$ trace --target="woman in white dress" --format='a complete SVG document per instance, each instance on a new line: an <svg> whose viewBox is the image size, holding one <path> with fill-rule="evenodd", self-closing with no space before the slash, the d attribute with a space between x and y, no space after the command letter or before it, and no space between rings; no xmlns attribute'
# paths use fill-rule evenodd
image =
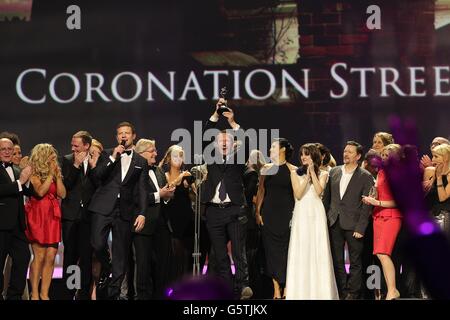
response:
<svg viewBox="0 0 450 320"><path fill-rule="evenodd" d="M320 300L339 299L334 272L328 232L327 218L323 204L320 197L325 187L328 176L327 171L320 171L321 157L316 144L305 144L300 149L300 159L302 166L298 171L291 170L291 179L295 197L295 205L291 225L291 232L289 245L286 284L286 299L305 300L315 299Z"/></svg>

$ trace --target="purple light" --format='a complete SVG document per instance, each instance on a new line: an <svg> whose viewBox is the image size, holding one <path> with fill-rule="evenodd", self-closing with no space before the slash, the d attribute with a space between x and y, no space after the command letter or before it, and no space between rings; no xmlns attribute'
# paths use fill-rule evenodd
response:
<svg viewBox="0 0 450 320"><path fill-rule="evenodd" d="M169 298L173 293L174 292L172 288L168 288L166 294Z"/></svg>
<svg viewBox="0 0 450 320"><path fill-rule="evenodd" d="M432 222L425 222L421 224L419 228L419 232L423 235L428 235L432 234L434 230L434 226Z"/></svg>

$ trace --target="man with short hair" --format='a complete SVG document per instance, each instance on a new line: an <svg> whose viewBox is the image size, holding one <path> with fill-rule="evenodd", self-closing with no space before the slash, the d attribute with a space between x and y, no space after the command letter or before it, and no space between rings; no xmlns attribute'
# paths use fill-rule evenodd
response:
<svg viewBox="0 0 450 320"><path fill-rule="evenodd" d="M214 159L205 159L207 166L207 177L203 184L201 198L206 207L205 211L207 228L215 255L215 260L217 264L218 276L227 281L230 285L233 283L231 274L230 261L227 251L227 241L231 241L232 254L236 272L233 286L234 294L242 299L248 299L254 294L249 285L249 279L245 245L246 239L246 218L245 214L246 202L244 192L243 176L246 169L245 161L241 163L238 162L238 152L247 151L247 147L244 143L243 149L237 148L232 133L222 131L216 137ZM219 119L219 108L227 101L220 99L216 105L216 110L210 118L206 127L215 128ZM235 121L233 111L229 107L223 114L234 133L241 129Z"/></svg>
<svg viewBox="0 0 450 320"><path fill-rule="evenodd" d="M62 159L62 171L64 178L64 182L67 192L66 198L62 200L62 232L64 247L64 256L63 277L67 286L67 279L74 272L67 269L71 266L76 265L80 266L81 276L81 287L76 294L75 298L78 300L90 300L90 287L92 279L92 257L93 251L90 241L91 217L88 210L91 198L95 191L98 183L95 179L94 172L97 160L90 157L89 152L92 140L92 136L86 131L79 131L72 136L71 145L72 153L64 156ZM69 289L67 298L73 300L76 291Z"/></svg>
<svg viewBox="0 0 450 320"><path fill-rule="evenodd" d="M6 298L9 300L20 300L24 291L26 280L27 270L30 259L30 253L27 239L24 232L26 228L23 194L31 195L32 191L28 188L25 185L32 173L31 167L27 166L19 173L20 170L12 164L11 160L14 152L14 144L10 139L2 138L0 140L0 271L0 288L3 288L3 271L7 254L12 258L12 265L8 290ZM0 293L0 300L4 299Z"/></svg>
<svg viewBox="0 0 450 320"><path fill-rule="evenodd" d="M369 220L371 213L371 207L362 203L362 196L367 196L374 183L373 176L366 170L360 168L358 163L362 155L363 149L359 143L352 141L348 141L345 147L343 155L344 165L338 166L331 169L328 182L324 192L323 201L327 214L329 226L331 248L336 280L340 297L342 299L359 299L362 285L362 263L363 239ZM344 250L345 243L347 243L350 260L350 274L348 280L345 267Z"/></svg>
<svg viewBox="0 0 450 320"><path fill-rule="evenodd" d="M146 185L148 177L148 166L147 161L133 150L136 133L133 125L128 122L121 122L116 129L116 137L118 145L114 149L106 150L104 154L100 159L95 170L95 177L99 180L100 184L92 198L88 209L93 212L92 219L91 243L102 266L99 284L101 288L109 278L109 257L106 253L108 235L112 230L112 277L108 285L108 298L113 299L119 299L121 285L128 268L129 254L133 229L138 232L142 230L145 224L147 201Z"/></svg>

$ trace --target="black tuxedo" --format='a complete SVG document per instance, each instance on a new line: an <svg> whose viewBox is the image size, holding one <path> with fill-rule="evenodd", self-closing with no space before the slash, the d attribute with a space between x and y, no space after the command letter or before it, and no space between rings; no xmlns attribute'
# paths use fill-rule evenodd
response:
<svg viewBox="0 0 450 320"><path fill-rule="evenodd" d="M330 240L333 258L336 279L340 296L343 297L348 293L353 295L354 297L359 296L362 284L362 255L364 239L357 239L352 236L354 232L365 234L371 212L371 207L362 203L362 195L368 195L374 183L372 175L367 171L357 166L350 180L346 190L342 198L340 196L340 183L342 176L342 166L334 167L330 172L329 179L324 192L323 202L327 213L328 222L330 229ZM347 242L350 260L350 275L347 282L347 275L345 270L344 251L345 242Z"/></svg>
<svg viewBox="0 0 450 320"><path fill-rule="evenodd" d="M25 288L27 270L30 259L30 254L27 240L24 233L26 225L23 194L32 196L32 190L22 185L22 191L19 191L19 187L17 181L19 178L20 172L19 168L13 166L14 177L16 181L12 182L10 177L2 164L0 164L0 271L0 287L2 290L4 285L3 270L7 255L11 256L13 263L7 295L8 299L20 300Z"/></svg>
<svg viewBox="0 0 450 320"><path fill-rule="evenodd" d="M138 215L145 215L147 204L146 183L148 167L147 161L139 155L133 152L129 169L123 181L121 179L121 163L120 158L113 162L109 156L113 150L106 150L100 158L96 168L94 171L96 179L100 181L100 186L96 191L92 198L89 210L104 216L110 216L116 203L120 193L120 215L124 220L131 221Z"/></svg>
<svg viewBox="0 0 450 320"><path fill-rule="evenodd" d="M119 297L122 281L127 270L133 225L138 215L146 215L147 199L146 185L148 177L148 168L147 161L135 152L132 153L128 170L122 182L121 156L114 161L110 159L111 149L102 154L93 175L99 180L100 184L92 198L88 209L93 213L92 220L91 243L102 265L102 277L109 274L109 257L107 253L107 240L110 229L112 232L112 277L108 289L109 298L115 299Z"/></svg>
<svg viewBox="0 0 450 320"><path fill-rule="evenodd" d="M133 241L134 249L135 270L136 278L135 276L136 300L148 300L152 298L153 294L153 287L152 272L155 272L155 289L158 290L164 274L170 266L166 262L165 257L170 247L166 241L158 241L161 237L161 229L167 229L166 221L162 215L161 210L163 203L163 198L156 204L155 194L158 190L151 178L147 175L146 191L148 196L148 204L146 214L146 223L142 231L138 233L134 233ZM167 183L166 176L162 169L158 167L154 167L154 172L159 188L164 187ZM153 265L153 260L156 260L156 265ZM168 235L164 231L162 235ZM167 239L167 237L162 237L163 240Z"/></svg>
<svg viewBox="0 0 450 320"><path fill-rule="evenodd" d="M239 294L241 289L249 285L245 245L246 239L246 216L245 218L246 203L244 191L244 174L246 170L245 162L248 157L248 147L245 141L241 141L242 145L239 151L228 156L224 163L206 160L207 168L207 177L202 186L201 200L206 206L206 215L207 227L213 249L215 254L218 272L220 277L232 284L230 265L230 261L227 252L226 244L229 239L232 244L232 252L233 258L236 268L235 280L233 285L235 293ZM224 206L218 206L212 203L214 197L219 183L224 183L230 202ZM205 130L216 126L216 122L208 121Z"/></svg>
<svg viewBox="0 0 450 320"><path fill-rule="evenodd" d="M90 243L91 221L88 209L91 199L98 185L93 169L88 166L85 174L83 162L77 169L74 165L74 158L73 153L62 157L62 173L64 177L64 183L67 193L61 204L62 212L62 232L64 247L64 259L63 278L67 281L67 268L72 265L78 265L81 270L81 289L78 293L77 299L89 299L90 286L92 278L92 256L93 250ZM73 300L74 291L70 291L67 298Z"/></svg>

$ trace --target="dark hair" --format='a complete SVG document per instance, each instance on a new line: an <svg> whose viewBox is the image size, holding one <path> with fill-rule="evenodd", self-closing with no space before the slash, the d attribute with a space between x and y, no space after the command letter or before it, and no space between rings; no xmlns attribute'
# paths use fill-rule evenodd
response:
<svg viewBox="0 0 450 320"><path fill-rule="evenodd" d="M353 141L347 141L346 145L348 145L355 146L356 148L357 154L361 155L362 157L363 153L363 146L357 142Z"/></svg>
<svg viewBox="0 0 450 320"><path fill-rule="evenodd" d="M12 141L13 145L20 145L20 140L17 134L6 131L0 133L0 139L5 138L6 138Z"/></svg>
<svg viewBox="0 0 450 320"><path fill-rule="evenodd" d="M134 125L129 122L122 122L117 125L116 130L122 127L130 127L132 131L132 134L135 134L135 129Z"/></svg>
<svg viewBox="0 0 450 320"><path fill-rule="evenodd" d="M81 138L83 144L88 144L89 146L90 147L92 143L92 137L89 132L85 131L77 131L73 136L73 138Z"/></svg>
<svg viewBox="0 0 450 320"><path fill-rule="evenodd" d="M288 161L291 157L293 153L294 150L292 145L291 144L287 139L283 138L278 138L273 142L278 142L279 144L279 148L285 148L285 159Z"/></svg>
<svg viewBox="0 0 450 320"><path fill-rule="evenodd" d="M369 171L375 178L381 166L382 162L380 155L373 149L370 149L364 156L364 160L362 161L367 163L367 164L365 168L368 172Z"/></svg>
<svg viewBox="0 0 450 320"><path fill-rule="evenodd" d="M320 143L315 143L315 144L319 151L321 156L324 156L323 160L321 161L321 165L323 166L327 166L329 163L331 159L331 151L324 145Z"/></svg>
<svg viewBox="0 0 450 320"><path fill-rule="evenodd" d="M301 157L303 153L310 156L314 164L314 170L317 176L318 178L320 174L320 173L321 157L320 151L316 144L314 143L309 143L302 145L299 150L299 157L300 165L304 168L300 171L304 174L306 173L307 167L308 166L303 165L301 161Z"/></svg>

